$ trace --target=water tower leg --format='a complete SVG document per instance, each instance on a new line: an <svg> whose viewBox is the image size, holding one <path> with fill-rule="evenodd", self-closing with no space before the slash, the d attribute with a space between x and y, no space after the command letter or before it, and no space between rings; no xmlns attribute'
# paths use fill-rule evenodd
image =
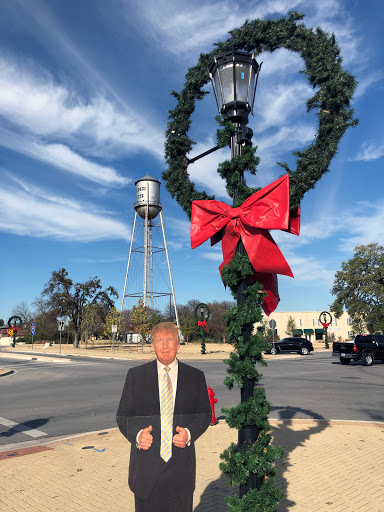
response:
<svg viewBox="0 0 384 512"><path fill-rule="evenodd" d="M126 289L128 275L132 250L132 248L134 237L136 221L137 216L137 212L135 211L134 221L133 226L131 240L129 254L125 279L124 289L122 297L121 309L120 313L122 313L123 309L124 302Z"/></svg>
<svg viewBox="0 0 384 512"><path fill-rule="evenodd" d="M150 292L151 306L152 312L154 309L154 301L153 280L153 254L152 233L152 221L150 221L149 226L149 250L150 278Z"/></svg>
<svg viewBox="0 0 384 512"><path fill-rule="evenodd" d="M144 266L143 287L143 298L144 306L146 307L147 284L147 278L148 248L148 221L149 207L147 204L145 211L145 227L144 232L145 230L144 237Z"/></svg>
<svg viewBox="0 0 384 512"><path fill-rule="evenodd" d="M178 314L177 309L175 296L173 282L170 264L166 239L162 211L160 211L160 217L163 236L167 262L168 266L170 281L171 287L174 306L175 312L176 323L179 329L180 329Z"/></svg>

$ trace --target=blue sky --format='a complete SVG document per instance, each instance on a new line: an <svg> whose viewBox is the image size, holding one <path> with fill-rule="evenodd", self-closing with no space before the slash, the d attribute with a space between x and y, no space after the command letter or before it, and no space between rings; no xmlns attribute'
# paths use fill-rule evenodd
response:
<svg viewBox="0 0 384 512"><path fill-rule="evenodd" d="M272 233L292 269L296 279L280 276L280 310L325 310L332 301L329 291L341 262L350 258L356 245L382 241L384 233L383 169L384 141L382 126L383 104L383 7L380 1L303 0L227 1L207 2L181 1L88 0L72 1L14 0L0 5L0 69L1 277L0 318L8 319L14 305L22 300L30 304L40 294L52 271L65 266L75 283L97 275L104 286L113 285L122 294L134 211L135 191L134 182L148 172L159 180L165 167L163 144L169 109L176 104L169 92L182 89L187 68L195 65L200 52L210 52L214 42L228 38L227 32L247 19L279 17L294 9L306 13L305 24L335 33L344 58L344 68L357 77L358 85L353 104L360 124L346 133L328 172L302 202L302 231L299 238L285 233ZM298 55L282 50L259 57L263 61L253 117L249 119L261 161L257 175L248 182L262 187L282 174L275 161L292 161L291 152L309 144L316 133L316 117L305 112L305 100L313 93L299 71L304 66ZM161 194L177 301L182 304L193 298L203 301L231 299L221 282L218 270L221 259L220 247L210 248L208 243L192 251L189 240L189 220L162 184ZM191 157L214 145L216 105L212 93L199 104L193 118L191 136L197 143ZM216 171L218 162L230 156L225 148L190 166L191 179L221 200L226 200L224 185Z"/></svg>

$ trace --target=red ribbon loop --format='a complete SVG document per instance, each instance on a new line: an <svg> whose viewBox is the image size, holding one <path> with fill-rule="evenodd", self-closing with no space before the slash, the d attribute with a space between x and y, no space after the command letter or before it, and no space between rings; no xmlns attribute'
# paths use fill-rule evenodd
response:
<svg viewBox="0 0 384 512"><path fill-rule="evenodd" d="M205 319L204 321L198 321L198 327L204 328L206 332L207 330L206 323Z"/></svg>
<svg viewBox="0 0 384 512"><path fill-rule="evenodd" d="M232 208L224 202L213 200L198 200L192 202L191 231L191 245L194 249L211 237L211 246L221 240L222 244L223 262L219 267L220 271L224 265L229 264L233 257L240 239L242 240L251 263L256 274L280 274L293 277L292 271L268 230L273 229L283 230L298 235L300 230L300 207L294 214L290 213L289 188L289 175L285 175L247 198L240 207ZM270 307L263 307L268 314L276 308L278 301L277 280L271 280L277 283L270 292L275 295L276 300L272 300Z"/></svg>

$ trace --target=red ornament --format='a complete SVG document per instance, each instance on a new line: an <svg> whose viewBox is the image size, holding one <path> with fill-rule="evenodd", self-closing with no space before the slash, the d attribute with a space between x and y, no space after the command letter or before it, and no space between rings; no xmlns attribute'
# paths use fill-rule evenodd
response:
<svg viewBox="0 0 384 512"><path fill-rule="evenodd" d="M292 214L289 209L289 175L285 175L246 199L240 207L232 208L224 202L213 200L198 200L192 202L191 231L191 245L194 249L211 237L211 246L222 240L223 263L219 267L220 273L224 265L229 264L236 252L237 245L241 239L255 272L250 281L260 281L264 285L267 295L262 306L267 315L275 309L279 301L276 273L293 277L292 271L268 230L273 229L283 230L298 235L300 230L300 208Z"/></svg>

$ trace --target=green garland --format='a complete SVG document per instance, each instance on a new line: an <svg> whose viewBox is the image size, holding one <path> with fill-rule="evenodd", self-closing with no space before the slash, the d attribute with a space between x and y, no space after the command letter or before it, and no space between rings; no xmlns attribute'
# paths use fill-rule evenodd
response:
<svg viewBox="0 0 384 512"><path fill-rule="evenodd" d="M302 73L306 75L309 82L318 91L306 101L307 111L316 109L319 123L318 130L315 141L302 151L293 153L297 158L296 170L291 170L286 163L278 163L290 176L291 209L296 209L306 192L314 187L323 174L327 172L330 163L337 150L338 144L348 127L356 125L358 121L353 118L353 110L349 108L356 84L354 77L342 69L340 51L333 35L329 35L319 28L314 30L297 23L305 15L292 11L287 19L248 21L241 27L232 31L233 38L216 44L217 48L209 54L201 54L197 65L188 70L184 87L180 93L172 92L179 104L170 112L170 119L166 133L165 153L168 169L164 171L162 176L172 197L176 197L178 202L190 217L192 200L214 198L203 191L198 191L190 180L186 167L186 157L195 143L187 136L195 106L196 100L201 100L208 92L202 89L209 82L208 69L215 56L230 50L233 44L236 48L254 52L258 54L264 51L273 51L282 48L299 53L304 60L305 68ZM219 144L225 146L227 142L219 139Z"/></svg>
<svg viewBox="0 0 384 512"><path fill-rule="evenodd" d="M278 163L290 175L290 191L291 209L295 211L307 191L313 188L322 175L327 172L340 140L347 128L357 124L349 105L356 85L354 77L342 69L340 52L333 35L329 35L320 29L312 30L297 22L305 16L293 11L288 17L276 20L260 20L248 21L241 27L232 31L232 38L216 44L217 48L209 54L201 54L197 65L188 70L184 89L179 93L172 93L179 103L171 112L166 134L165 153L168 169L162 173L168 190L190 217L193 200L214 199L205 192L196 190L194 183L190 181L186 166L186 156L191 150L194 143L187 135L197 100L201 100L207 92L202 89L209 80L207 71L214 57L231 49L233 44L235 48L258 53L284 48L299 53L305 62L304 73L313 87L318 89L312 98L307 99L307 111L317 109L319 126L315 141L302 151L293 153L297 158L296 170L290 169L286 163ZM274 512L283 496L282 491L274 487L275 468L274 461L283 455L281 448L270 445L272 431L267 419L270 409L264 390L258 383L262 376L255 370L254 362L266 366L262 355L267 345L260 331L252 336L249 343L245 343L242 334L245 326L261 321L261 304L265 295L262 285L255 283L247 288L245 302L233 307L228 316L228 329L227 338L236 348L226 362L228 366L225 383L230 390L236 384L241 388L244 375L256 382L253 395L249 400L229 410L223 410L229 427L240 430L253 422L259 430L258 440L251 446L244 446L238 451L233 444L222 454L220 468L227 476L232 485L242 485L251 473L261 476L263 483L259 489L252 489L240 499L234 496L225 498L231 512ZM226 182L227 193L232 197L233 185L237 186L238 198L234 206L238 206L257 190L238 183L239 171L247 171L255 175L259 160L256 156L256 148L251 145L244 147L242 156L219 164L218 172ZM234 293L241 281L252 275L254 271L247 255L236 254L229 266L224 267L222 274L223 281ZM218 146L228 146L235 126L225 119L217 119L222 128L217 131Z"/></svg>

